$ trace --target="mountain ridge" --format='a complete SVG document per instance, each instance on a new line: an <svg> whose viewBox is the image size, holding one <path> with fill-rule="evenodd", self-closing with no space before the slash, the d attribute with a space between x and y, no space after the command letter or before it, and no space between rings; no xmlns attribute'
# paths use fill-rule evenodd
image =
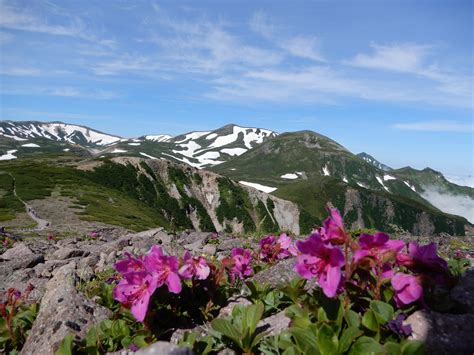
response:
<svg viewBox="0 0 474 355"><path fill-rule="evenodd" d="M137 157L155 160L170 160L200 169L209 169L241 183L281 197L282 191L289 190L286 186L294 184L300 188L308 188L299 183L309 180L317 184L328 179L335 179L343 183L344 191L356 191L364 196L369 196L372 191L393 200L399 198L409 204L420 204L433 213L454 212L438 201L447 194L469 199L466 207L474 197L473 189L452 184L440 173L430 168L426 168L420 171L409 167L387 171L382 164L366 153L355 155L342 145L326 136L309 130L279 133L266 129L229 124L214 130L204 131L193 131L172 137L168 135L145 135L138 138L125 138L115 137L116 141L106 145L73 144L69 141L53 135L29 138L28 143L5 138L4 129L0 131L0 158L13 159L27 157L40 156L42 152L50 154L76 154L92 158ZM319 207L315 208L308 206L310 210L319 211L326 201L319 201ZM432 186L439 187L441 195L434 195ZM339 191L333 198L345 199ZM297 200L292 196L284 196L288 201ZM1 122L13 126L15 121ZM468 212L461 215L472 220ZM337 190L336 185L328 184L333 188ZM20 126L26 122L19 122Z"/></svg>

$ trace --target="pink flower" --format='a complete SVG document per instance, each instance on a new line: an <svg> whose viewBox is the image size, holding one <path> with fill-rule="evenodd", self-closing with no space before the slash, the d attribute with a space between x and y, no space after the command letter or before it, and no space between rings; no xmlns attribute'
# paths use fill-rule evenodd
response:
<svg viewBox="0 0 474 355"><path fill-rule="evenodd" d="M268 236L264 238L259 241L260 249L259 257L263 260L268 261L272 261L276 259L283 259L288 257L291 255L296 255L296 250L292 243L291 238L285 234L281 234L278 240L273 236Z"/></svg>
<svg viewBox="0 0 474 355"><path fill-rule="evenodd" d="M124 254L126 255L128 259L118 261L114 265L115 270L122 274L123 275L130 272L145 271L145 266L142 257L138 257L138 258L127 252Z"/></svg>
<svg viewBox="0 0 474 355"><path fill-rule="evenodd" d="M89 237L93 239L96 239L99 235L97 232L93 231L89 233Z"/></svg>
<svg viewBox="0 0 474 355"><path fill-rule="evenodd" d="M142 323L145 318L149 303L150 298L156 289L157 287L157 280L148 273L143 271L138 272L130 272L124 275L124 277L114 289L113 292L114 299L124 304L131 305L131 312L136 319Z"/></svg>
<svg viewBox="0 0 474 355"><path fill-rule="evenodd" d="M335 296L342 277L341 269L344 264L344 256L342 252L338 247L334 247L328 244L325 244L318 234L314 234L305 241L297 241L296 245L301 253L297 258L295 266L295 271L303 277L307 279L316 278L323 291L326 296L331 297Z"/></svg>
<svg viewBox="0 0 474 355"><path fill-rule="evenodd" d="M182 288L181 281L178 274L178 265L179 267L178 259L174 256L168 256L164 255L162 248L154 245L144 259L145 269L156 279L157 287L161 287L165 283L167 286L169 291L176 294L180 293Z"/></svg>
<svg viewBox="0 0 474 355"><path fill-rule="evenodd" d="M347 234L345 230L343 219L340 214L338 208L328 208L330 213L330 217L325 220L321 229L315 234L320 234L322 239L326 242L333 244L343 244L346 242Z"/></svg>
<svg viewBox="0 0 474 355"><path fill-rule="evenodd" d="M436 243L433 242L425 246L419 246L417 243L411 242L408 247L409 253L413 260L415 269L421 269L421 271L425 270L432 271L447 271L448 265L446 261L437 255L437 248Z"/></svg>
<svg viewBox="0 0 474 355"><path fill-rule="evenodd" d="M189 279L195 277L200 280L206 280L210 273L210 269L205 258L203 257L192 257L190 253L186 251L183 257L183 264L179 270L179 274L182 278Z"/></svg>
<svg viewBox="0 0 474 355"><path fill-rule="evenodd" d="M421 298L423 293L423 289L418 280L415 276L402 273L397 273L392 277L391 283L395 291L395 300L398 306L400 307L414 302Z"/></svg>
<svg viewBox="0 0 474 355"><path fill-rule="evenodd" d="M366 234L362 234L359 238L359 246L362 248L354 253L354 261L357 262L366 257L372 257L378 260L382 258L382 256L390 252L396 253L404 247L405 243L400 240L390 240L388 235L382 232L378 232L373 235Z"/></svg>
<svg viewBox="0 0 474 355"><path fill-rule="evenodd" d="M233 262L233 265L230 271L231 280L234 281L236 276L239 276L240 279L244 279L252 275L253 270L250 264L252 258L251 251L247 249L239 248L233 248L231 254L231 258Z"/></svg>

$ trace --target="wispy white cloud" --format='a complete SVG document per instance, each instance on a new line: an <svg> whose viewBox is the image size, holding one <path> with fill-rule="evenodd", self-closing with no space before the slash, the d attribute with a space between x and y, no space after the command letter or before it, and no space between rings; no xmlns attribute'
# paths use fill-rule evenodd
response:
<svg viewBox="0 0 474 355"><path fill-rule="evenodd" d="M46 18L29 10L24 6L16 6L4 0L0 0L0 28L15 30L32 32L58 36L66 36L73 37L101 44L108 47L112 47L116 44L115 40L101 38L91 33L86 24L80 17L68 14L57 9L57 5L54 5L55 9L53 11L64 24L53 24Z"/></svg>
<svg viewBox="0 0 474 355"><path fill-rule="evenodd" d="M82 98L104 100L114 99L120 96L118 93L108 90L94 89L88 90L88 89L66 86L61 87L20 87L4 89L0 90L0 95L13 95L36 96L53 96L73 98Z"/></svg>
<svg viewBox="0 0 474 355"><path fill-rule="evenodd" d="M282 40L280 46L293 56L312 60L317 61L325 61L321 53L320 48L320 40L316 37L297 36L286 40Z"/></svg>
<svg viewBox="0 0 474 355"><path fill-rule="evenodd" d="M270 23L267 15L262 11L257 11L253 13L250 19L249 24L250 29L264 37L268 38L272 38L275 34L275 28L274 24Z"/></svg>
<svg viewBox="0 0 474 355"><path fill-rule="evenodd" d="M0 67L0 75L13 76L28 76L26 77L38 76L41 74L41 70L40 70L36 68L31 68L11 67L2 67L4 66Z"/></svg>
<svg viewBox="0 0 474 355"><path fill-rule="evenodd" d="M445 93L454 95L468 99L472 98L473 77L471 73L462 75L455 72L441 69L434 63L429 63L429 60L435 48L431 45L424 45L413 43L402 43L400 44L386 45L370 44L373 50L371 54L363 53L359 53L352 59L343 63L353 66L368 69L375 69L410 74L423 78L437 82L437 90Z"/></svg>
<svg viewBox="0 0 474 355"><path fill-rule="evenodd" d="M399 72L414 73L419 73L423 71L423 63L429 52L431 46L415 44L413 43L405 43L386 46L383 45L371 44L373 52L369 54L361 53L358 54L351 60L345 63L355 66L374 69L380 69Z"/></svg>
<svg viewBox="0 0 474 355"><path fill-rule="evenodd" d="M428 121L405 123L398 123L393 125L392 128L403 130L419 131L436 132L451 132L472 133L474 130L474 123L472 122L469 123L452 121L442 121L436 120L434 121Z"/></svg>
<svg viewBox="0 0 474 355"><path fill-rule="evenodd" d="M273 24L265 13L261 11L257 11L252 16L249 22L249 26L251 30L267 39L280 49L283 50L286 55L317 61L325 61L320 49L320 40L315 36L307 36L300 35L292 36L282 33L283 31Z"/></svg>

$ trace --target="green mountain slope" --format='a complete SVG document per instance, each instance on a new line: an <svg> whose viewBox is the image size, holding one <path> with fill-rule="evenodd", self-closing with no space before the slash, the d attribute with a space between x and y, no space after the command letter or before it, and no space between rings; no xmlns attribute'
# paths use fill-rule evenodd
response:
<svg viewBox="0 0 474 355"><path fill-rule="evenodd" d="M12 176L15 180L17 194L24 202L43 200L50 206L67 198L70 203L68 207L76 210L75 214L85 221L95 221L123 227L134 230L142 230L161 226L169 230L194 229L204 231L224 231L236 233L265 233L288 230L295 234L299 233L299 210L294 204L241 185L219 175L166 161L147 160L136 158L90 159L68 156L57 156L55 160L47 156L42 159L13 160L0 164L0 220L5 221L15 218L24 208L13 195ZM56 222L52 216L52 229Z"/></svg>
<svg viewBox="0 0 474 355"><path fill-rule="evenodd" d="M272 139L244 154L211 169L235 180L257 183L278 189L272 194L298 203L310 216L319 220L324 216L324 206L328 200L347 212L350 223L357 221L358 227L371 227L386 229L391 225L395 230L395 225L411 232L417 233L430 231L434 233L443 232L463 234L463 225L467 222L464 218L460 218L443 213L419 194L408 181L403 180L403 176L381 170L353 154L333 140L313 132L303 131L302 132L286 133ZM420 225L427 219L423 216L429 216L425 228ZM350 196L357 195L356 202L351 202ZM346 202L355 208L345 207ZM312 198L308 198L310 190ZM388 215L383 210L389 210Z"/></svg>

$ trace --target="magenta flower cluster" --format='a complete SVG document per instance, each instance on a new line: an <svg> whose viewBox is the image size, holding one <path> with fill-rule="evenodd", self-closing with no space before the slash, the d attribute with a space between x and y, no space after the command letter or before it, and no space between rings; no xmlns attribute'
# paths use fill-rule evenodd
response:
<svg viewBox="0 0 474 355"><path fill-rule="evenodd" d="M439 257L434 243L424 246L420 246L415 243L409 243L407 254L403 250L406 246L402 240L391 240L387 234L379 232L373 235L361 234L357 241L353 240L349 233L345 231L343 220L338 210L334 208L329 208L330 217L324 221L323 227L316 230L304 241L297 241L296 245L299 252L294 270L304 278L309 279L315 278L327 297L335 297L338 293L343 292L345 282L356 284L367 284L375 297L379 298L382 285L389 281L395 292L394 298L399 308L423 298L423 285L427 280L437 282L443 279L448 270L446 261ZM367 270L371 275L375 275L375 282L370 283L360 279L360 270Z"/></svg>
<svg viewBox="0 0 474 355"><path fill-rule="evenodd" d="M127 253L127 259L119 261L115 264L115 269L121 275L113 293L116 300L131 308L132 313L138 321L144 321L150 300L156 289L166 286L170 293L180 294L183 280L191 280L192 287L199 287L199 281L211 278L214 284L221 284L226 273L232 283L254 275L253 262L270 263L296 255L295 270L303 278L316 280L325 295L331 298L348 291L347 284L362 288L361 292L367 292L376 299L381 299L382 288L392 286L394 293L394 300L400 308L420 300L423 296L423 286L429 283L438 283L447 281L448 269L446 261L439 257L434 243L424 246L413 243L406 244L400 240L391 240L387 234L380 232L373 234L362 234L355 241L345 229L343 219L337 209L329 208L330 217L325 220L322 227L317 229L305 240L299 240L294 243L288 235L282 234L278 237L270 235L260 239L259 250L254 252L248 249L233 248L229 257L224 258L219 262L211 263L202 256L193 256L187 251L181 258L165 255L161 247L154 245L146 255L137 257Z"/></svg>
<svg viewBox="0 0 474 355"><path fill-rule="evenodd" d="M125 254L127 258L116 262L114 267L121 277L119 282L115 287L113 291L114 298L125 306L130 307L133 315L138 321L143 322L146 316L150 300L156 289L165 285L170 293L179 294L182 290L182 280L207 280L211 273L211 265L203 256L195 257L186 251L182 258L166 255L161 247L154 245L145 256L135 256L129 253ZM251 250L234 247L230 257L227 261L229 276L233 283L237 278L243 279L253 275L253 270L251 264L252 259Z"/></svg>
<svg viewBox="0 0 474 355"><path fill-rule="evenodd" d="M270 235L263 238L259 241L260 250L259 255L260 260L265 261L273 261L287 258L291 255L296 256L298 252L292 242L291 238L285 234L281 234L278 239L274 236Z"/></svg>

